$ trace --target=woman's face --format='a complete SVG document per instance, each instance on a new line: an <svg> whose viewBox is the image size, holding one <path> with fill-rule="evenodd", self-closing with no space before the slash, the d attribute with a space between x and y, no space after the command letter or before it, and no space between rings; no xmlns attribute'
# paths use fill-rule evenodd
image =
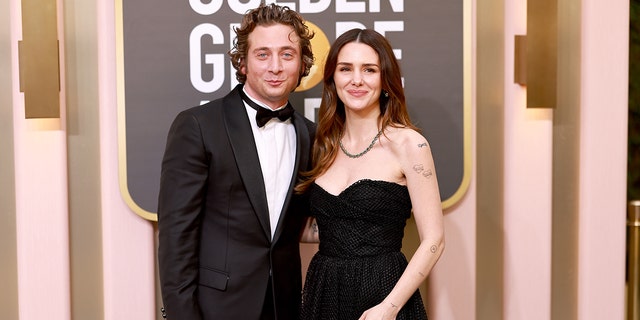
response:
<svg viewBox="0 0 640 320"><path fill-rule="evenodd" d="M367 45L362 43L351 42L342 47L338 55L337 63L333 78L336 86L338 96L347 109L354 111L368 111L374 108L379 110L379 100L381 93L381 72L380 63L378 55L374 49Z"/></svg>

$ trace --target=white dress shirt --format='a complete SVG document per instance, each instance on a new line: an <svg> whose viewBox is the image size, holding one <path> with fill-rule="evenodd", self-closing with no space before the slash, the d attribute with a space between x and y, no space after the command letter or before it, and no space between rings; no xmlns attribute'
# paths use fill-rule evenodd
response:
<svg viewBox="0 0 640 320"><path fill-rule="evenodd" d="M290 119L282 121L276 118L272 119L260 128L256 122L256 111L245 102L244 103L251 125L262 172L269 211L270 221L271 237L273 238L283 207L293 175L296 151L296 138L295 129ZM269 108L247 94L248 97L261 107Z"/></svg>

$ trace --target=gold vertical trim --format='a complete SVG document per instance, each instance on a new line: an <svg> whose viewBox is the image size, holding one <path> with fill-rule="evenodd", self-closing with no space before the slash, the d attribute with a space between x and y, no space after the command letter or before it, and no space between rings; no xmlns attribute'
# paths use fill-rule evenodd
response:
<svg viewBox="0 0 640 320"><path fill-rule="evenodd" d="M627 281L627 288L626 294L627 298L626 307L626 320L634 320L640 318L640 263L640 200L628 201L627 214L627 241L626 243L628 256L626 265Z"/></svg>
<svg viewBox="0 0 640 320"><path fill-rule="evenodd" d="M557 10L557 0L533 0L527 1L527 23L526 70L527 104L527 108L555 108L557 103L557 37L557 21L558 17Z"/></svg>
<svg viewBox="0 0 640 320"><path fill-rule="evenodd" d="M477 1L477 77L476 81L477 95L477 170L476 241L476 320L504 320L504 219L504 153L505 65L505 28L504 24L505 0Z"/></svg>
<svg viewBox="0 0 640 320"><path fill-rule="evenodd" d="M554 110L553 117L552 176L552 215L551 298L551 320L578 320L578 296L579 202L580 121L581 69L581 2L574 0L558 0L558 105L563 106Z"/></svg>
<svg viewBox="0 0 640 320"><path fill-rule="evenodd" d="M23 40L19 42L20 91L24 92L25 118L60 118L60 83L59 60L59 49L57 29L57 5L56 0L22 0L22 34Z"/></svg>
<svg viewBox="0 0 640 320"><path fill-rule="evenodd" d="M68 185L70 271L71 319L85 319L100 320L105 318L104 302L102 224L100 163L99 60L98 10L96 1L76 0L65 0L62 17L64 21L64 34L65 72L65 100L67 135Z"/></svg>
<svg viewBox="0 0 640 320"><path fill-rule="evenodd" d="M4 70L0 74L0 145L3 149L0 153L0 259L0 283L2 283L2 290L0 290L0 307L3 319L19 319L17 257L15 183L14 146L14 129L13 92L17 89L12 80L12 72L13 66L11 30L11 1L0 1L0 70Z"/></svg>
<svg viewBox="0 0 640 320"><path fill-rule="evenodd" d="M527 67L526 69L527 61L527 55L526 36L522 35L515 35L514 62L514 82L521 85L526 85L527 81Z"/></svg>

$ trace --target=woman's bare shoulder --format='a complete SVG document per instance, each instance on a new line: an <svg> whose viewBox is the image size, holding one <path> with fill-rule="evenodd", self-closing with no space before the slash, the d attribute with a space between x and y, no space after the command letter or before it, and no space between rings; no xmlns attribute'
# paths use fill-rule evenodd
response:
<svg viewBox="0 0 640 320"><path fill-rule="evenodd" d="M403 148L424 147L428 147L429 145L427 139L419 132L411 128L403 127L391 127L385 131L385 135L388 141L392 146L394 148L398 148L405 149Z"/></svg>

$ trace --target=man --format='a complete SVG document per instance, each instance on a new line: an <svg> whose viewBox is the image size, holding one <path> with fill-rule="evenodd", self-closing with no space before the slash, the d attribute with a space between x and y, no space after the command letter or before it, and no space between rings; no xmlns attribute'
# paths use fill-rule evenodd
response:
<svg viewBox="0 0 640 320"><path fill-rule="evenodd" d="M301 266L299 250L299 236L308 204L302 196L292 193L300 172L310 169L310 146L314 139L315 125L295 111L290 118L288 112L294 112L288 102L289 95L309 72L313 62L310 40L314 35L305 25L300 15L286 7L262 4L244 16L233 47L229 53L240 85L223 98L181 112L174 121L169 132L162 167L158 212L159 242L159 269L165 316L172 320L290 320L297 319L301 293ZM264 120L258 119L267 110L281 110L276 118Z"/></svg>

